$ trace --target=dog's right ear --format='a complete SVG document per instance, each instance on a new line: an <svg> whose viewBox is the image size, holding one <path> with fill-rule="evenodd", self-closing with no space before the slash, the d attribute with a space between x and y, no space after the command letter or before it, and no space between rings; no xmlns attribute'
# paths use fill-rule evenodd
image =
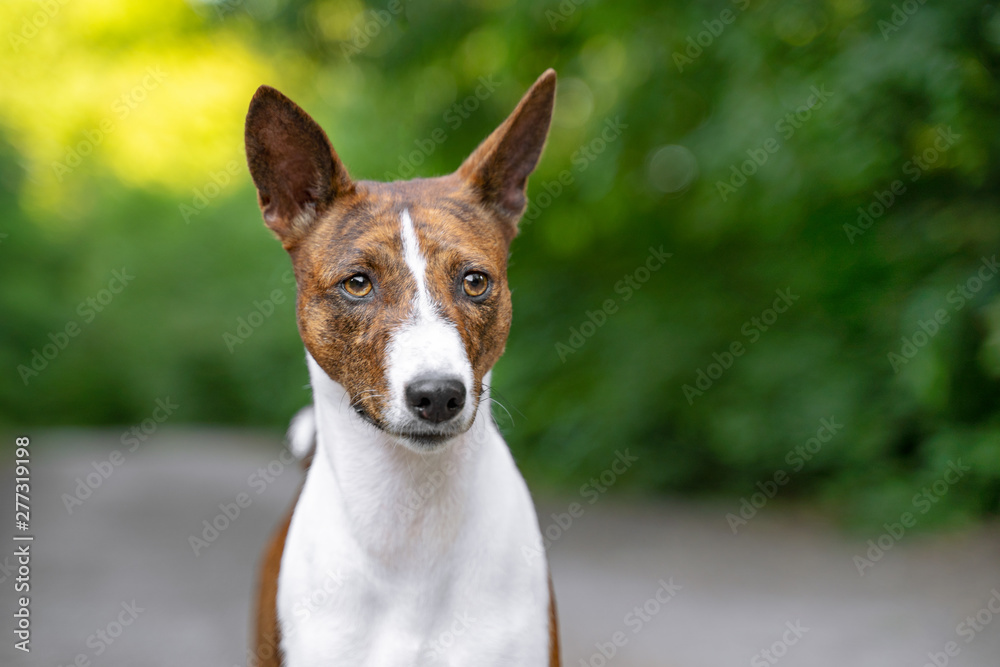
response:
<svg viewBox="0 0 1000 667"><path fill-rule="evenodd" d="M286 249L293 247L306 235L313 224L338 196L353 191L353 184L324 131L306 112L279 91L268 86L261 86L252 98L245 123L245 147L249 169L258 193L258 201L266 224L281 240Z"/></svg>

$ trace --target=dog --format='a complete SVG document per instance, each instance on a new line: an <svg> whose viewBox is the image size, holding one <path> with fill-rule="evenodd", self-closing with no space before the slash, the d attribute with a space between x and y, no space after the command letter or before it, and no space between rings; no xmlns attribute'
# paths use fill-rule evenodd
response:
<svg viewBox="0 0 1000 667"><path fill-rule="evenodd" d="M289 445L311 460L296 503L263 554L251 662L267 667L393 667L397 666L552 667L560 664L555 603L546 559L524 556L544 552L538 521L528 490L490 413L490 373L505 347L513 312L506 274L509 247L526 206L526 180L538 164L548 133L555 99L556 75L550 68L530 87L511 114L448 176L387 183L352 180L322 128L296 104L272 87L261 86L251 100L245 127L246 155L264 221L290 254L297 286L297 324L305 347L314 403L292 421Z"/></svg>

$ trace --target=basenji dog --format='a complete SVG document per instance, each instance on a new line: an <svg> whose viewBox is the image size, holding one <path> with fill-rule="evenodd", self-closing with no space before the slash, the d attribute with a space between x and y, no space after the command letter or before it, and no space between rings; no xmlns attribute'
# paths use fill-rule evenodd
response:
<svg viewBox="0 0 1000 667"><path fill-rule="evenodd" d="M320 126L296 104L273 88L261 86L250 103L245 126L246 156L264 219L290 255L297 284L297 317L313 393L313 405L293 420L289 445L311 459L296 503L264 553L251 662L270 667L405 667L440 665L471 667L539 667L560 665L555 605L545 558L525 558L525 549L541 554L542 540L531 496L490 413L490 376L507 342L512 310L506 274L509 247L526 206L526 182L540 158L551 122L557 75L549 69L532 85L511 114L451 175L386 183L352 179Z"/></svg>

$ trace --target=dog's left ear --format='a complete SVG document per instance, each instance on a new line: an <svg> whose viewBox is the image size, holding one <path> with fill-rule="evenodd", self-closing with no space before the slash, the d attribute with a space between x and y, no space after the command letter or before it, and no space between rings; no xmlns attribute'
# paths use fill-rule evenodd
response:
<svg viewBox="0 0 1000 667"><path fill-rule="evenodd" d="M458 176L466 181L485 205L496 212L507 227L506 234L511 239L516 233L517 223L524 211L527 202L526 195L527 178L535 169L543 149L550 125L555 100L556 74L553 69L547 69L525 94L509 117L466 159L457 172Z"/></svg>

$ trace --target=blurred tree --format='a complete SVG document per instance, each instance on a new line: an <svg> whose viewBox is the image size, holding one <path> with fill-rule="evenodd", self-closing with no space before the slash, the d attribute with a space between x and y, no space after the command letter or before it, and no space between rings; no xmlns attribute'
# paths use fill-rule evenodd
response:
<svg viewBox="0 0 1000 667"><path fill-rule="evenodd" d="M876 0L724 1L701 3L476 0L443 3L273 0L37 3L21 0L0 7L10 46L0 64L0 192L6 213L0 226L0 357L3 422L22 425L132 423L147 416L159 396L178 401L177 421L281 425L308 396L284 254L262 226L242 160L242 116L256 84L268 82L284 90L320 120L355 177L377 179L448 173L505 116L528 84L549 65L561 73L557 113L546 154L530 185L532 203L511 257L515 320L507 354L495 374L500 419L526 474L568 486L609 466L616 450L628 448L641 462L618 483L624 489L749 494L780 469L790 474L786 494L808 494L844 514L879 524L913 507L913 497L960 458L972 470L943 497L933 516L944 522L997 511L1000 500L1000 280L996 280L1000 15L994 5L961 0L942 5ZM135 279L88 321L88 305L124 267ZM826 418L843 427L819 432Z"/></svg>

